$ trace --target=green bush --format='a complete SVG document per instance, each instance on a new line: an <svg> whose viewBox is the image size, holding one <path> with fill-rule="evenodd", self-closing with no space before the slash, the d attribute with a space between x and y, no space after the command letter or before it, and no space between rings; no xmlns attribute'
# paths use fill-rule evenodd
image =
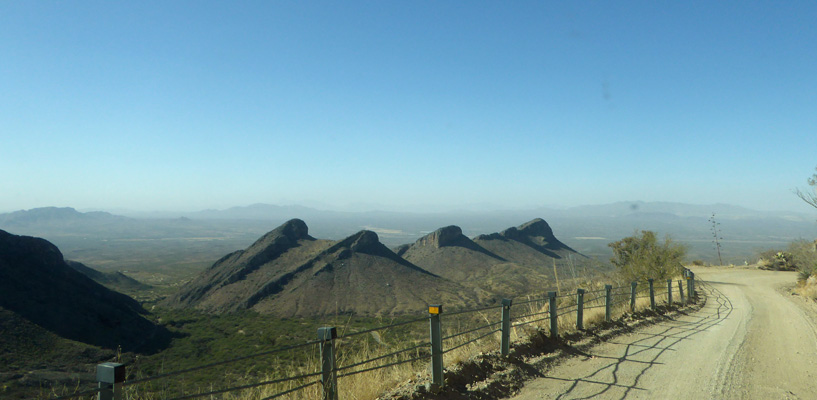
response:
<svg viewBox="0 0 817 400"><path fill-rule="evenodd" d="M815 251L815 243L801 239L790 243L784 251L773 249L760 252L758 263L759 267L763 269L789 271L798 271L800 280L804 280L813 275L817 275L817 251Z"/></svg>
<svg viewBox="0 0 817 400"><path fill-rule="evenodd" d="M761 269L785 271L794 271L796 268L795 262L792 253L785 251L768 250L761 253L758 261L758 265Z"/></svg>
<svg viewBox="0 0 817 400"><path fill-rule="evenodd" d="M613 249L611 261L617 268L622 277L626 280L631 281L645 280L650 278L661 280L671 278L681 273L683 267L681 263L686 254L687 250L685 246L675 242L668 236L662 241L658 240L655 233L651 231L641 231L641 235L635 235L607 245Z"/></svg>
<svg viewBox="0 0 817 400"><path fill-rule="evenodd" d="M815 242L810 242L802 239L791 243L786 250L791 254L796 271L797 269L801 274L801 278L805 273L805 278L801 279L806 279L810 276L817 274L817 249L815 249Z"/></svg>

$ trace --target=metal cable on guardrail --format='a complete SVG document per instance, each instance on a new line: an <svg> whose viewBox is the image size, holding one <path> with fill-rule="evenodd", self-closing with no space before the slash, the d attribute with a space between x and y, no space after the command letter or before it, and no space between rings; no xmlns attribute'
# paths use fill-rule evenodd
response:
<svg viewBox="0 0 817 400"><path fill-rule="evenodd" d="M578 306L574 306L576 305L569 307L563 312L556 315L559 316L559 317L565 315L575 312L578 310Z"/></svg>
<svg viewBox="0 0 817 400"><path fill-rule="evenodd" d="M537 312L519 316L512 317L511 320L513 321L517 321L523 319L529 318L535 316L544 314L548 314L550 311L548 310L546 311Z"/></svg>
<svg viewBox="0 0 817 400"><path fill-rule="evenodd" d="M527 299L523 301L514 301L514 305L523 305L536 302L543 302L548 301L548 297L538 297L540 298Z"/></svg>
<svg viewBox="0 0 817 400"><path fill-rule="evenodd" d="M406 325L419 322L426 321L430 318L426 316L426 317L419 318L407 321L391 324L386 326L378 327L373 328L346 334L339 336L338 339L347 338L364 334L377 331L394 327Z"/></svg>
<svg viewBox="0 0 817 400"><path fill-rule="evenodd" d="M501 308L501 305L491 305L493 306L488 306L480 308L461 310L460 310L453 312L447 312L445 315L450 317L451 316L459 315L469 313L483 311L493 309Z"/></svg>
<svg viewBox="0 0 817 400"><path fill-rule="evenodd" d="M456 346L449 349L444 350L443 353L447 353L455 350L465 346L466 345L473 343L488 336L501 331L501 329L496 329L494 330L486 333L478 337L460 344Z"/></svg>
<svg viewBox="0 0 817 400"><path fill-rule="evenodd" d="M226 393L291 382L298 385L263 398L269 400L322 383L325 399L328 391L336 391L337 379L391 367L431 359L432 385L443 385L441 356L500 332L501 352L503 356L508 355L510 329L550 320L550 336L559 337L558 329L560 317L575 313L577 319L576 328L583 329L584 311L599 308L606 308L605 320L611 320L611 308L626 305L636 299L652 298L651 304L654 308L659 296L667 303L672 304L672 288L661 285L655 288L653 280L648 280L649 286L641 282L618 286L606 285L601 289L586 291L579 288L574 292L563 292L549 291L547 297L530 297L515 303L510 299L503 299L502 304L454 311L444 314L446 318L471 313L475 313L501 308L503 321L477 325L478 318L465 317L466 326L457 328L446 336L442 336L441 323L442 305L429 306L429 315L422 317L367 329L338 336L334 327L325 327L318 329L318 340L280 348L124 382L124 365L112 363L100 364L99 368L121 368L122 381L118 381L118 389L113 386L103 388L102 380L99 388L53 398L55 400L69 399L101 393L108 393L129 386L259 357L314 346L320 349L322 367L320 371L241 385L198 393L187 394L171 400L181 400L220 395ZM339 367L335 363L335 341L426 321L431 325L431 340L427 342L422 341L405 348ZM450 348L443 350L442 342L465 337L468 339ZM525 306L529 313L512 317L511 307ZM686 270L685 275L689 281L689 291L693 290L694 274ZM328 398L336 398L337 392L332 392ZM427 353L419 350L427 347L431 350ZM320 379L306 381L320 375ZM386 362L382 365L373 365Z"/></svg>
<svg viewBox="0 0 817 400"><path fill-rule="evenodd" d="M304 389L308 387L316 384L321 383L321 380L317 380L292 388L282 392L277 393L271 396L264 398L260 400L269 400L300 390Z"/></svg>
<svg viewBox="0 0 817 400"><path fill-rule="evenodd" d="M123 382L123 386L129 386L154 380L178 375L212 367L231 363L273 354L281 352L318 344L321 341L312 341L303 344L295 345L267 351L240 357L211 363L176 371L161 374L139 379L127 381Z"/></svg>
<svg viewBox="0 0 817 400"><path fill-rule="evenodd" d="M471 333L477 331L495 326L501 324L501 320L500 322L493 323L485 325L465 331L449 335L442 338L442 340L447 340L451 339Z"/></svg>
<svg viewBox="0 0 817 400"><path fill-rule="evenodd" d="M270 385L278 383L322 375L322 372L317 372L315 373L305 374L298 376L278 379L237 386L229 388L221 389L208 392L187 395L179 397L173 398L170 400L183 400L208 396L236 391L249 389L257 387Z"/></svg>
<svg viewBox="0 0 817 400"><path fill-rule="evenodd" d="M349 369L383 359L403 353L420 348L429 346L429 343L426 342L412 347L400 350L370 359L352 364L345 366L336 368L337 372L338 371Z"/></svg>
<svg viewBox="0 0 817 400"><path fill-rule="evenodd" d="M545 321L550 319L550 316L549 316L542 318L528 321L517 323L512 325L512 327L516 327L530 324L538 322Z"/></svg>
<svg viewBox="0 0 817 400"><path fill-rule="evenodd" d="M338 375L337 377L339 378L358 374L375 370L403 364L430 358L430 355L424 355L426 356L421 356L410 359L398 361L380 366L371 367L361 370L354 371ZM337 368L336 371L342 370L344 368Z"/></svg>

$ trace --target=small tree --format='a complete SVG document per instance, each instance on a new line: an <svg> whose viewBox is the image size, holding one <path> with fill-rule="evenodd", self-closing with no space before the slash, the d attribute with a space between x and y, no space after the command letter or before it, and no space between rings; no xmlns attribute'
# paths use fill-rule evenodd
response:
<svg viewBox="0 0 817 400"><path fill-rule="evenodd" d="M807 180L808 184L812 189L804 192L799 189L795 189L795 193L805 202L813 207L817 208L817 173L815 173ZM814 169L817 170L817 168Z"/></svg>
<svg viewBox="0 0 817 400"><path fill-rule="evenodd" d="M610 261L617 267L623 278L632 281L645 280L651 278L658 280L664 280L672 277L680 273L682 268L681 262L685 256L687 250L685 246L674 242L667 236L662 243L657 238L655 233L651 231L641 231L641 235L635 235L607 245L613 249L613 256Z"/></svg>

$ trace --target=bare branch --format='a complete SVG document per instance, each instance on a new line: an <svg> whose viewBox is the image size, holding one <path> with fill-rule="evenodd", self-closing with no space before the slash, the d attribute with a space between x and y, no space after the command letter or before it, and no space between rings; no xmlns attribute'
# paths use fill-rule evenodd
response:
<svg viewBox="0 0 817 400"><path fill-rule="evenodd" d="M817 208L817 194L814 193L804 192L799 189L795 189L795 194L808 204L812 206L813 207Z"/></svg>

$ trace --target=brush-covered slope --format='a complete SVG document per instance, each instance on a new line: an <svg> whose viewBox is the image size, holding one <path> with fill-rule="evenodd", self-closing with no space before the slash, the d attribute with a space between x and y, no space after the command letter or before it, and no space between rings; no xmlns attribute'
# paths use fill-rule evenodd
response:
<svg viewBox="0 0 817 400"><path fill-rule="evenodd" d="M58 248L44 239L16 235L0 230L0 307L13 313L62 337L108 348L115 348L120 344L124 350L147 350L158 345L158 341L166 338L165 331L155 326L143 316L147 313L136 301L125 295L108 289L68 266Z"/></svg>
<svg viewBox="0 0 817 400"><path fill-rule="evenodd" d="M421 312L427 304L441 302L453 307L464 304L465 290L457 284L430 273L399 257L381 243L374 232L363 231L337 242L315 239L309 236L306 224L302 220L294 219L271 231L247 249L227 255L183 288L179 293L168 300L166 304L179 307L190 306L213 312L225 312L247 309L284 317L326 315L340 313L376 315Z"/></svg>
<svg viewBox="0 0 817 400"><path fill-rule="evenodd" d="M462 234L462 229L454 225L441 228L419 239L411 245L405 245L397 248L396 252L406 260L432 273L473 288L481 289L476 292L481 298L496 297L497 293L504 294L513 291L508 285L497 286L486 282L486 278L495 275L494 267L509 263L506 259L486 249ZM505 270L504 266L500 268L501 272ZM519 286L514 283L510 286Z"/></svg>
<svg viewBox="0 0 817 400"><path fill-rule="evenodd" d="M118 271L112 272L102 272L76 261L69 260L65 260L67 265L93 280L113 290L124 292L138 290L143 290L149 288L150 286L142 283Z"/></svg>
<svg viewBox="0 0 817 400"><path fill-rule="evenodd" d="M541 219L536 219L523 225L490 235L481 235L472 240L463 235L461 229L455 226L444 227L421 238L411 245L398 248L398 253L407 260L431 272L477 290L481 297L500 296L515 296L539 292L555 284L553 263L562 264L563 258L570 254L578 254L556 239L547 223ZM557 270L564 268L560 265Z"/></svg>
<svg viewBox="0 0 817 400"><path fill-rule="evenodd" d="M474 242L491 252L503 255L507 260L522 264L540 264L544 262L550 262L554 259L562 259L570 255L580 254L557 239L547 222L539 217L517 227L511 227L501 232L488 235L480 235L474 238Z"/></svg>

